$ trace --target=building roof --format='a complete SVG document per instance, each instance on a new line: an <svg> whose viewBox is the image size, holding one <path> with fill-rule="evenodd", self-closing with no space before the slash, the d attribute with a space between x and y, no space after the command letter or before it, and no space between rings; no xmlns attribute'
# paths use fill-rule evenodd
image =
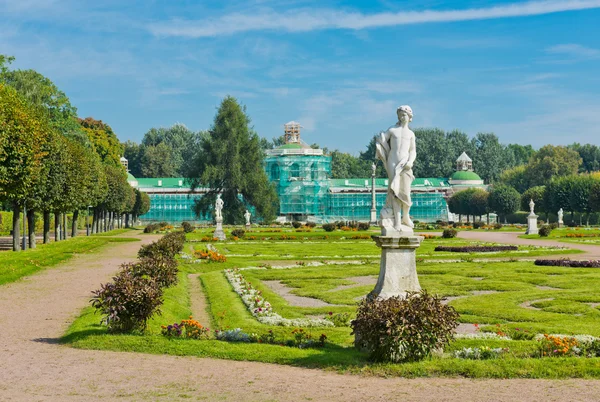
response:
<svg viewBox="0 0 600 402"><path fill-rule="evenodd" d="M133 181L137 181L137 180L131 173L127 172L127 181L129 182Z"/></svg>
<svg viewBox="0 0 600 402"><path fill-rule="evenodd" d="M465 153L467 152L463 152L458 158L456 161L457 162L472 162L472 159Z"/></svg>
<svg viewBox="0 0 600 402"><path fill-rule="evenodd" d="M451 175L450 180L459 181L471 181L473 180L480 181L482 180L479 175L472 171L456 171Z"/></svg>
<svg viewBox="0 0 600 402"><path fill-rule="evenodd" d="M351 179L329 179L330 188L334 188L340 191L355 189L371 188L371 178L353 178ZM448 181L444 178L415 178L411 186L414 190L421 189L444 189L450 187ZM381 189L387 188L388 184L388 179L382 178L378 178L375 180L376 188Z"/></svg>

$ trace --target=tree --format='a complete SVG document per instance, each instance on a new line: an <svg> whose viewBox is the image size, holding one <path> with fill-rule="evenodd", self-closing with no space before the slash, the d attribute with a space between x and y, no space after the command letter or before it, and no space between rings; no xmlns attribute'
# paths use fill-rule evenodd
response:
<svg viewBox="0 0 600 402"><path fill-rule="evenodd" d="M535 151L531 145L509 144L506 147L507 153L512 154L513 166L525 165L530 161L531 157L535 155Z"/></svg>
<svg viewBox="0 0 600 402"><path fill-rule="evenodd" d="M13 250L20 251L19 238L19 231L20 225L19 212L27 199L32 193L41 172L44 155L42 151L44 145L47 140L49 129L43 120L13 88L0 84L0 199L9 202L13 207Z"/></svg>
<svg viewBox="0 0 600 402"><path fill-rule="evenodd" d="M453 171L454 162L459 155L448 154L448 141L443 130L437 128L427 129L418 128L414 130L417 150L417 159L412 170L416 177L449 177Z"/></svg>
<svg viewBox="0 0 600 402"><path fill-rule="evenodd" d="M589 200L590 211L598 213L599 211L600 213L600 177L597 177L590 191Z"/></svg>
<svg viewBox="0 0 600 402"><path fill-rule="evenodd" d="M579 170L581 172L585 172L589 173L595 171L600 170L600 147L590 144L580 145L579 143L575 143L567 147L577 152L582 159L582 163Z"/></svg>
<svg viewBox="0 0 600 402"><path fill-rule="evenodd" d="M528 165L520 165L503 171L500 175L499 179L500 183L505 184L514 188L519 192L525 192L529 187L529 176L527 172Z"/></svg>
<svg viewBox="0 0 600 402"><path fill-rule="evenodd" d="M141 177L175 177L177 173L177 168L172 159L171 160L172 152L165 143L160 143L156 145L143 146L143 153L141 157Z"/></svg>
<svg viewBox="0 0 600 402"><path fill-rule="evenodd" d="M272 220L277 210L278 201L274 186L269 182L263 167L264 154L260 147L259 137L250 126L250 119L246 112L245 107L241 107L235 98L228 96L221 103L207 137L202 140L197 154L187 170L186 175L193 189L202 186L211 189L196 203L196 212L205 214L212 209L217 194L221 193L225 205L223 211L224 223L243 223L243 214L247 203L254 206L259 214L266 221Z"/></svg>
<svg viewBox="0 0 600 402"><path fill-rule="evenodd" d="M582 160L578 153L575 151L563 146L546 145L539 150L532 158L526 169L528 180L530 185L546 185L553 177L557 177L573 175L577 173Z"/></svg>
<svg viewBox="0 0 600 402"><path fill-rule="evenodd" d="M475 217L484 215L488 213L488 193L484 190L476 188L469 188L471 189L462 190L452 195L448 201L449 211L460 216L465 215L467 216L467 221L469 221L469 216L473 216L473 221L475 221Z"/></svg>
<svg viewBox="0 0 600 402"><path fill-rule="evenodd" d="M546 211L555 213L560 209L570 210L571 206L570 199L573 186L573 180L567 176L565 177L556 177L549 182L546 186L546 189L544 195L544 200L543 204Z"/></svg>
<svg viewBox="0 0 600 402"><path fill-rule="evenodd" d="M491 211L505 218L509 214L516 212L518 210L520 202L520 194L513 188L509 186L501 184L499 184L492 187L489 196L488 202Z"/></svg>
<svg viewBox="0 0 600 402"><path fill-rule="evenodd" d="M183 124L178 123L168 128L151 128L144 136L140 149L140 159L142 162L141 170L143 174L146 174L145 167L146 163L154 164L154 168L146 170L161 170L164 172L169 172L169 175L153 176L154 177L175 177L182 176L186 167L186 161L188 161L193 157L195 150L199 145L203 133L196 133L190 130ZM166 153L170 153L165 162L163 158ZM159 146L160 150L156 151ZM152 177L150 176L141 176L144 177Z"/></svg>
<svg viewBox="0 0 600 402"><path fill-rule="evenodd" d="M59 89L50 79L33 70L15 70L13 71L5 71L0 75L0 80L12 87L34 107L44 114L48 121L49 126L55 130L70 138L76 138L80 141L86 141L81 129L76 120L77 116L77 109L71 104L69 99L64 92Z"/></svg>
<svg viewBox="0 0 600 402"><path fill-rule="evenodd" d="M507 153L504 147L500 144L497 136L492 133L478 133L472 140L473 150L474 148L473 163L477 168L477 172L481 178L489 183L493 183L500 177L500 173L508 167L513 165L512 160L506 160L512 157L512 153Z"/></svg>
<svg viewBox="0 0 600 402"><path fill-rule="evenodd" d="M570 176L569 178L572 182L569 203L571 211L577 212L583 214L587 214L587 224L589 227L589 215L593 209L590 200L591 192L598 180L589 175ZM581 223L581 215L580 216L580 225Z"/></svg>
<svg viewBox="0 0 600 402"><path fill-rule="evenodd" d="M9 56L0 54L0 74L4 74L4 73L8 72L8 65L12 63L15 59L13 56Z"/></svg>
<svg viewBox="0 0 600 402"><path fill-rule="evenodd" d="M471 214L475 216L479 216L488 215L488 225L489 223L489 193L482 189L475 189L471 196Z"/></svg>
<svg viewBox="0 0 600 402"><path fill-rule="evenodd" d="M363 178L371 176L371 163L354 156L348 153L344 153L337 150L334 150L331 154L332 159L331 166L332 171L331 176L333 178Z"/></svg>
<svg viewBox="0 0 600 402"><path fill-rule="evenodd" d="M150 208L151 202L149 197L146 193L142 192L135 188L135 202L132 211L133 219L135 223L138 217L148 212Z"/></svg>
<svg viewBox="0 0 600 402"><path fill-rule="evenodd" d="M135 177L139 178L143 177L142 174L142 164L141 159L143 155L142 148L140 145L132 141L128 140L122 144L124 151L124 156L128 161L128 168L131 174Z"/></svg>
<svg viewBox="0 0 600 402"><path fill-rule="evenodd" d="M103 163L118 166L120 165L120 159L123 154L123 148L116 135L110 126L104 123L100 120L96 120L91 117L86 117L88 118L78 120L89 140L93 145L95 150L100 157Z"/></svg>

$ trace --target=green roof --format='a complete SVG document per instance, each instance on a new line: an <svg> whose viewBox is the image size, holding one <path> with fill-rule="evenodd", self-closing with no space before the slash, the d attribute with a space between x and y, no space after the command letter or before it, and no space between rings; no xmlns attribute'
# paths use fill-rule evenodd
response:
<svg viewBox="0 0 600 402"><path fill-rule="evenodd" d="M186 178L137 178L138 184L138 188L189 188L189 183L186 183ZM159 186L159 180L162 183ZM180 180L183 185L180 185Z"/></svg>
<svg viewBox="0 0 600 402"><path fill-rule="evenodd" d="M450 178L452 180L459 180L463 181L472 180L478 180L478 181L482 180L475 172L471 171L455 171Z"/></svg>
<svg viewBox="0 0 600 402"><path fill-rule="evenodd" d="M137 180L131 173L127 172L127 180L128 182L133 181L137 181Z"/></svg>

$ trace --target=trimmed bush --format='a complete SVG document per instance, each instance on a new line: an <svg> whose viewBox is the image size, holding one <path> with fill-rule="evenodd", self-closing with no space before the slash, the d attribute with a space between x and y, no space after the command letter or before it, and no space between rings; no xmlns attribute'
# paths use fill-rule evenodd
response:
<svg viewBox="0 0 600 402"><path fill-rule="evenodd" d="M561 259L551 260L537 259L534 264L538 266L555 266L564 267L587 268L600 268L600 260L579 260Z"/></svg>
<svg viewBox="0 0 600 402"><path fill-rule="evenodd" d="M335 230L337 226L335 223L327 223L322 225L323 229L327 232L331 232Z"/></svg>
<svg viewBox="0 0 600 402"><path fill-rule="evenodd" d="M162 302L162 290L155 280L146 276L139 277L134 275L131 270L125 269L113 278L113 282L102 285L100 289L93 292L94 296L91 301L93 306L103 314L102 322L107 324L109 332L130 332L136 330L142 331L146 329L147 321L155 314L160 314L160 306Z"/></svg>
<svg viewBox="0 0 600 402"><path fill-rule="evenodd" d="M297 221L293 221L295 222L292 222L292 226L296 229L300 228L302 225L303 224Z"/></svg>
<svg viewBox="0 0 600 402"><path fill-rule="evenodd" d="M309 228L313 228L316 227L316 223L314 222L308 222L304 225Z"/></svg>
<svg viewBox="0 0 600 402"><path fill-rule="evenodd" d="M493 226L495 230L499 230L502 229L503 225L500 223L495 223Z"/></svg>
<svg viewBox="0 0 600 402"><path fill-rule="evenodd" d="M486 225L485 224L484 222L474 222L472 226L473 226L474 229L479 229Z"/></svg>
<svg viewBox="0 0 600 402"><path fill-rule="evenodd" d="M437 246L433 251L458 252L463 252L467 253L478 252L486 252L509 251L517 251L519 247L515 246L464 246L460 247L460 246L455 247L449 246Z"/></svg>
<svg viewBox="0 0 600 402"><path fill-rule="evenodd" d="M443 230L442 238L455 238L457 235L457 231L454 229L448 228Z"/></svg>
<svg viewBox="0 0 600 402"><path fill-rule="evenodd" d="M538 232L540 237L548 237L552 231L552 228L548 225L543 225L539 230Z"/></svg>
<svg viewBox="0 0 600 402"><path fill-rule="evenodd" d="M194 231L194 226L188 222L187 221L183 221L181 225L182 229L183 229L184 233L190 233Z"/></svg>
<svg viewBox="0 0 600 402"><path fill-rule="evenodd" d="M358 230L361 231L366 231L370 229L370 223L368 222L359 222L358 225Z"/></svg>
<svg viewBox="0 0 600 402"><path fill-rule="evenodd" d="M170 287L176 284L178 280L178 266L177 261L169 257L157 255L153 255L152 258L143 258L138 262L124 265L122 269L129 269L135 277L142 277L146 276L154 279L160 287Z"/></svg>
<svg viewBox="0 0 600 402"><path fill-rule="evenodd" d="M167 234L157 241L141 247L138 253L138 257L142 258L147 257L152 257L155 255L160 255L174 258L175 255L183 250L183 246L185 242L185 233L180 231L178 232L172 232Z"/></svg>
<svg viewBox="0 0 600 402"><path fill-rule="evenodd" d="M246 233L245 230L241 229L235 229L231 231L231 235L235 237L240 238L244 237L245 233Z"/></svg>
<svg viewBox="0 0 600 402"><path fill-rule="evenodd" d="M359 305L356 319L351 324L355 338L355 346L368 352L370 359L381 362L386 361L398 362L403 361L418 361L427 357L435 350L447 345L453 338L453 331L458 325L457 320L459 316L453 307L442 304L442 299L436 296L432 296L425 291L409 293L405 299L394 297L384 300L379 298L374 300L364 299Z"/></svg>

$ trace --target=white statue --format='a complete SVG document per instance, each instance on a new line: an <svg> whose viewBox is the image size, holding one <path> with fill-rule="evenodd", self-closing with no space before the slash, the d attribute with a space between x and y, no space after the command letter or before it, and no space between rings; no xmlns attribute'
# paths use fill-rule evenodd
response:
<svg viewBox="0 0 600 402"><path fill-rule="evenodd" d="M563 210L561 207L558 212L558 224L561 225L564 223L563 220Z"/></svg>
<svg viewBox="0 0 600 402"><path fill-rule="evenodd" d="M388 187L386 203L381 212L381 223L384 235L402 232L412 233L413 223L410 219L409 211L412 204L410 194L411 184L414 179L412 167L416 157L416 151L415 136L408 126L408 122L412 121L413 113L410 106L404 105L397 108L398 123L376 137L376 157L383 162L388 176Z"/></svg>
<svg viewBox="0 0 600 402"><path fill-rule="evenodd" d="M215 216L217 220L222 220L222 211L224 203L222 199L220 194L218 194L217 197L215 205Z"/></svg>
<svg viewBox="0 0 600 402"><path fill-rule="evenodd" d="M529 202L531 216L532 215L536 214L534 212L534 210L535 204L533 200L534 199L530 199L530 204Z"/></svg>
<svg viewBox="0 0 600 402"><path fill-rule="evenodd" d="M251 213L247 210L246 211L244 215L246 221L246 225L249 226L250 224Z"/></svg>
<svg viewBox="0 0 600 402"><path fill-rule="evenodd" d="M374 177L376 174L376 164L374 163L373 162L371 167L372 171L372 176Z"/></svg>

